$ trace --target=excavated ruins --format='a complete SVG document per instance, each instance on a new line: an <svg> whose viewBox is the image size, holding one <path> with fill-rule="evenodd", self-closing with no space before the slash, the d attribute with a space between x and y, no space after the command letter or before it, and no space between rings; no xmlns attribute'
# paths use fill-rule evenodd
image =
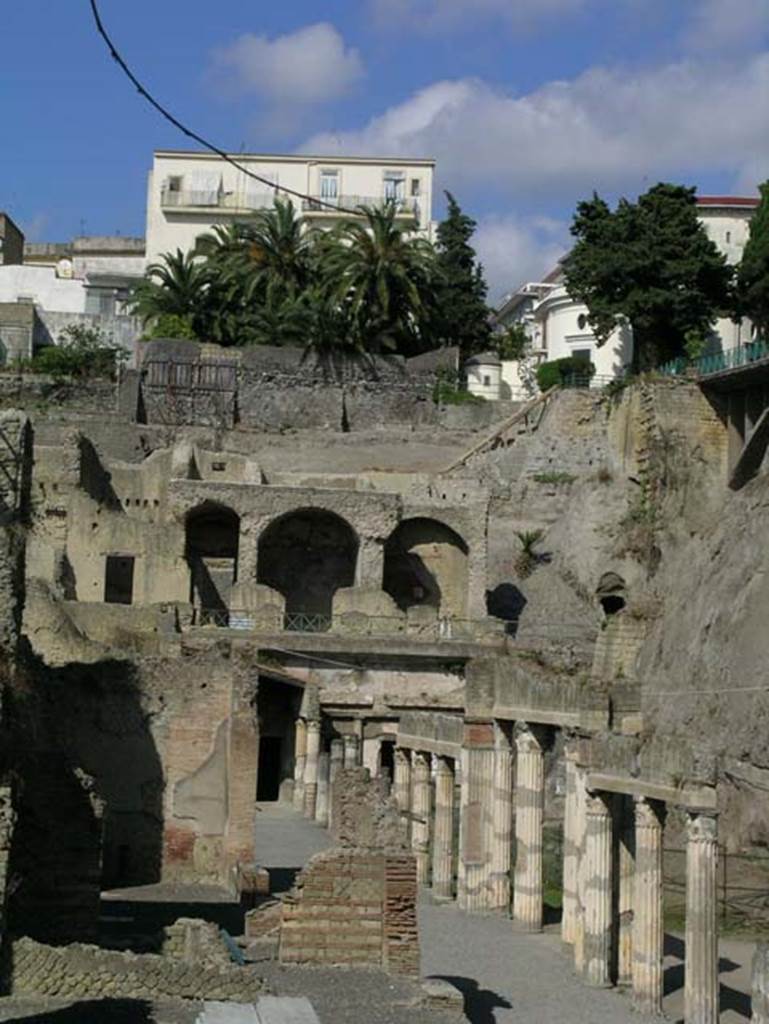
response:
<svg viewBox="0 0 769 1024"><path fill-rule="evenodd" d="M493 403L440 410L432 404L429 367L312 367L281 354L239 361L188 346L154 343L140 372L126 373L118 384L63 388L53 395L4 386L0 422L0 647L3 657L3 778L0 796L0 876L7 988L29 985L28 959L42 946L98 942L101 891L154 884L217 886L245 899L260 888L260 802L281 801L334 830L345 803L339 781L365 767L401 813L403 835L350 849L339 847L311 862L283 909L281 949L289 962L344 962L337 902L325 898L339 873L356 879L396 931L373 921L372 960L411 976L419 971L411 878L467 911L510 914L517 929L540 931L552 888L562 893L561 933L587 986L625 985L639 1011L661 1012L664 870L679 882L686 930L686 1022L718 1021L717 894L719 850L755 859L739 861L746 883L766 890L769 837L769 699L763 674L769 647L765 530L769 524L769 478L758 469L734 487L734 418L722 396L690 379L646 379L610 396L594 390L556 391L522 406Z"/></svg>

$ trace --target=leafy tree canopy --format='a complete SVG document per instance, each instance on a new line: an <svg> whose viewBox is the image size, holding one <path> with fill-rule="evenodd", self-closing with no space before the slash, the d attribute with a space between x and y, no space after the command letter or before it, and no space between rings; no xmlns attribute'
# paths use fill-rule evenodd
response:
<svg viewBox="0 0 769 1024"><path fill-rule="evenodd" d="M717 315L730 307L730 288L733 272L697 218L695 189L662 182L648 190L635 204L622 198L614 212L597 194L578 205L571 230L577 242L563 263L569 295L587 305L590 323L600 345L604 343L623 317L633 328L635 368L646 369L684 353L687 334L707 334Z"/></svg>
<svg viewBox="0 0 769 1024"><path fill-rule="evenodd" d="M762 336L769 336L769 179L760 186L760 202L751 219L748 240L746 244L738 271L737 289L739 311L750 318Z"/></svg>
<svg viewBox="0 0 769 1024"><path fill-rule="evenodd" d="M489 309L486 302L487 288L481 265L477 261L475 250L470 243L477 223L463 211L452 194L446 191L448 206L447 216L437 227L437 263L438 277L435 288L435 311L432 329L435 345L458 345L463 359L490 346Z"/></svg>

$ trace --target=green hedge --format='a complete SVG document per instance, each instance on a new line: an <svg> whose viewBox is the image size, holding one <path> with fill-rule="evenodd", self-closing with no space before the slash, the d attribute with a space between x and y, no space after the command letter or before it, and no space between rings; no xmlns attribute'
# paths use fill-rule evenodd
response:
<svg viewBox="0 0 769 1024"><path fill-rule="evenodd" d="M595 367L590 360L578 357L566 357L546 362L538 367L536 372L537 380L540 390L544 392L555 386L567 383L574 378L583 378L587 380L595 374Z"/></svg>

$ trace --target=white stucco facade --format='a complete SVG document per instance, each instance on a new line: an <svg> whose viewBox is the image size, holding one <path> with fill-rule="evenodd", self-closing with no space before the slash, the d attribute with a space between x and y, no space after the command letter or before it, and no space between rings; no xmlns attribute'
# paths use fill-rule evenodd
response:
<svg viewBox="0 0 769 1024"><path fill-rule="evenodd" d="M427 238L432 237L433 159L385 159L361 157L233 154L238 163L272 183L306 194L310 199L291 199L309 225L329 226L350 215L345 212L361 205L377 205L389 198L394 199L405 227L413 225L416 232ZM206 152L156 151L148 182L146 243L148 262L156 261L164 252L192 249L198 236L210 230L213 225L232 223L273 204L276 192L267 184L261 184L217 156Z"/></svg>
<svg viewBox="0 0 769 1024"><path fill-rule="evenodd" d="M618 376L631 364L633 351L632 332L627 325L619 326L600 347L587 322L587 306L572 299L567 293L559 266L541 282L528 282L505 299L494 318L496 329L503 329L519 322L524 325L531 340L530 361L535 364L576 355L587 355L596 368L595 383L600 383L608 377ZM704 196L697 199L698 216L709 236L732 264L739 262L749 235L750 218L758 202L756 197ZM731 349L750 340L752 328L747 320L739 324L721 317L713 326L712 347L715 351ZM503 379L517 372L517 367L503 370Z"/></svg>

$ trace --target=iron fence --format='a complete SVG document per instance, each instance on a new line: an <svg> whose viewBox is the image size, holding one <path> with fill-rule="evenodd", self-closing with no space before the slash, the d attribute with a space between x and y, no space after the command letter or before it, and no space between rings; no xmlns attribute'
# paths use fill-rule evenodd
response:
<svg viewBox="0 0 769 1024"><path fill-rule="evenodd" d="M288 613L284 614L283 629L290 632L311 633L327 632L331 629L332 619L329 615L317 613Z"/></svg>
<svg viewBox="0 0 769 1024"><path fill-rule="evenodd" d="M690 372L697 376L706 376L745 366L757 361L769 358L769 342L762 340L749 343L721 352L709 354L693 360L682 357L672 360L659 368L660 373L667 376L678 376Z"/></svg>

